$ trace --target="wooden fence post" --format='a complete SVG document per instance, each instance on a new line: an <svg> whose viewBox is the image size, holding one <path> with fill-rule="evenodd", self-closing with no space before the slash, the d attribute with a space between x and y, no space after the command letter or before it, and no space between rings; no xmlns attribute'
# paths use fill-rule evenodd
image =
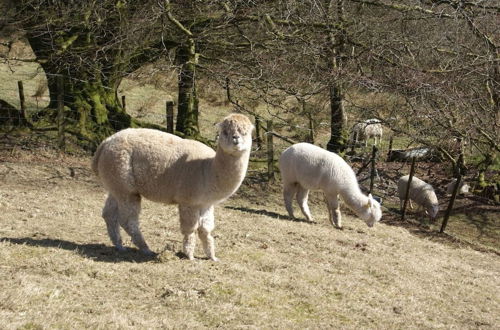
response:
<svg viewBox="0 0 500 330"><path fill-rule="evenodd" d="M404 220L405 218L407 205L408 203L410 187L414 175L415 169L415 157L412 157L412 160L408 182L406 189L404 202L403 207L401 220Z"/></svg>
<svg viewBox="0 0 500 330"><path fill-rule="evenodd" d="M369 193L372 194L373 190L374 182L374 178L376 174L376 159L378 148L374 145L373 144L372 151L371 165L370 182L370 186Z"/></svg>
<svg viewBox="0 0 500 330"><path fill-rule="evenodd" d="M20 112L19 125L23 125L27 123L26 116L25 99L23 83L22 81L18 81L18 87L20 102Z"/></svg>
<svg viewBox="0 0 500 330"><path fill-rule="evenodd" d="M267 143L268 169L268 181L270 181L274 180L274 160L273 139L273 124L272 120L268 120L267 123Z"/></svg>
<svg viewBox="0 0 500 330"><path fill-rule="evenodd" d="M393 145L393 138L392 134L389 141L389 145L387 155L387 159L388 161L391 154Z"/></svg>
<svg viewBox="0 0 500 330"><path fill-rule="evenodd" d="M255 125L256 139L256 143L259 151L262 146L261 134L260 131L261 121L259 117L259 116L256 115L255 118Z"/></svg>
<svg viewBox="0 0 500 330"><path fill-rule="evenodd" d="M167 132L169 133L173 133L174 131L174 102L169 100L170 101L166 101L166 120Z"/></svg>
<svg viewBox="0 0 500 330"><path fill-rule="evenodd" d="M462 177L460 172L459 170L456 180L455 184L449 204L444 217L443 220L442 225L440 229L440 233L443 233L447 225L449 217L455 201L457 195L460 188L460 185Z"/></svg>
<svg viewBox="0 0 500 330"><path fill-rule="evenodd" d="M125 112L126 110L126 96L124 95L122 95L121 99L122 103L122 107Z"/></svg>
<svg viewBox="0 0 500 330"><path fill-rule="evenodd" d="M312 114L310 111L306 114L308 114L309 126L309 143L314 144L314 123Z"/></svg>
<svg viewBox="0 0 500 330"><path fill-rule="evenodd" d="M60 150L64 150L65 146L65 139L64 130L65 132L64 123L65 119L64 112L64 79L63 75L58 75L57 78L57 115L58 137L58 142Z"/></svg>

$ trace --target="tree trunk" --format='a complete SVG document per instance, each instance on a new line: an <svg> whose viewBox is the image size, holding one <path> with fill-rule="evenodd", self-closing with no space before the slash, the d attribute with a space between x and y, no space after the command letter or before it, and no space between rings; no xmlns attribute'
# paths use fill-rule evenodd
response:
<svg viewBox="0 0 500 330"><path fill-rule="evenodd" d="M176 126L176 131L188 138L198 138L200 133L198 119L198 99L196 89L196 71L197 59L194 39L189 39L189 43L187 47L180 47L177 56L181 66L178 78L178 110Z"/></svg>
<svg viewBox="0 0 500 330"><path fill-rule="evenodd" d="M340 75L339 72L342 66L342 57L345 41L344 35L345 31L343 30L345 21L344 16L343 0L330 2L329 9L330 18L332 21L335 14L340 28L335 31L330 31L329 36L329 51L326 53L329 54L327 61L329 71L331 74L329 85L329 92L331 115L331 136L327 146L327 150L338 153L343 152L347 146L347 135L345 118L345 112L343 102L343 88L342 83L338 80Z"/></svg>
<svg viewBox="0 0 500 330"><path fill-rule="evenodd" d="M343 152L346 148L347 138L346 140L345 125L345 114L344 110L343 101L342 89L339 83L332 83L329 88L330 103L331 115L331 136L329 141L327 145L327 150L337 153Z"/></svg>
<svg viewBox="0 0 500 330"><path fill-rule="evenodd" d="M75 124L80 133L95 140L99 141L110 134L118 130L132 126L132 119L123 109L117 96L116 88L107 86L102 80L95 80L93 81L71 81L65 83L65 88L68 88L69 98L65 103L70 108L70 113L66 116L75 120ZM65 100L68 98L65 91Z"/></svg>
<svg viewBox="0 0 500 330"><path fill-rule="evenodd" d="M126 114L120 103L116 92L120 82L119 76L107 71L98 69L98 64L93 68L94 72L89 72L82 68L70 66L66 68L56 61L57 57L51 57L50 43L38 36L29 35L28 40L47 77L47 81L50 99L48 107L40 112L40 117L54 124L56 119L57 97L58 92L57 79L59 75L64 75L64 99L66 126L68 132L72 133L89 142L92 149L106 137L118 130L131 126L132 118Z"/></svg>
<svg viewBox="0 0 500 330"><path fill-rule="evenodd" d="M110 86L100 79L95 79L89 80L88 76L75 73L70 76L64 76L63 93L63 99L65 110L65 125L68 131L77 135L90 142L92 147L97 146L103 139L117 131L132 126L132 119L124 110L121 105L117 96L115 84ZM56 82L56 78L60 73L51 69L46 65L42 65L48 77L48 85L50 100L48 107L41 112L41 117L51 122L55 122L57 103L57 94L58 90Z"/></svg>

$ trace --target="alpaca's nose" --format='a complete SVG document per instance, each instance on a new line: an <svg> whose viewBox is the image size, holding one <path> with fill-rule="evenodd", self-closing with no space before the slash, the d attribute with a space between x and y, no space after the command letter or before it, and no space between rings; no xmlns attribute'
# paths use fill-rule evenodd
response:
<svg viewBox="0 0 500 330"><path fill-rule="evenodd" d="M233 135L232 139L233 137L233 142L234 144L238 144L239 142L239 136Z"/></svg>

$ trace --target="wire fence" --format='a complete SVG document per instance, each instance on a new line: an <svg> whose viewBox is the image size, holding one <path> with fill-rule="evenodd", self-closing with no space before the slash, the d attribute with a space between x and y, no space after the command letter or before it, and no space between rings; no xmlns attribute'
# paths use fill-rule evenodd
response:
<svg viewBox="0 0 500 330"><path fill-rule="evenodd" d="M307 142L314 143L314 131L310 123L302 126L289 124L278 118L278 125L274 120L257 116L253 117L256 130L252 160L259 162L265 162L267 166L264 177L269 182L275 182L277 171L277 160L282 151L290 145L299 142ZM17 86L13 87L12 81L2 89L3 99L10 100L0 104L0 123L1 127L23 124L24 120L31 121L36 120L42 110L49 105L49 96L47 88L43 85L45 81L42 74L26 74L27 84L22 80L17 80ZM144 98L144 93L131 89L122 91L119 99L122 107L136 118L145 119L149 122L162 126L169 132L173 132L175 123L174 104L172 97L166 93L154 101L155 107L142 110L133 100ZM63 79L72 79L76 82L89 83L74 78L57 76L57 110L53 126L42 127L43 130L53 130L57 132L57 140L60 148L64 148L65 142L65 137L68 133L66 127L77 124L79 119L75 114L65 109L70 105L67 100L72 98L64 88ZM373 146L371 153L366 151L357 159L361 164L356 171L361 185L365 181L369 181L369 188L364 189L373 194L380 201L394 196L394 191L389 192L376 186L381 182L378 169L382 157L377 147ZM304 141L297 141L281 133L280 130L303 130ZM456 185L441 228L442 233L445 229L459 185ZM201 116L199 120L200 127L213 127L215 123ZM406 208L406 203L401 212L404 220ZM215 129L211 129L213 139L208 139L215 141ZM122 122L108 119L112 123L119 125ZM354 159L346 157L346 161L353 163ZM94 114L90 113L90 119L97 119ZM392 139L389 145L389 155L392 148ZM350 149L354 151L354 144ZM401 169L407 164L403 163Z"/></svg>
<svg viewBox="0 0 500 330"><path fill-rule="evenodd" d="M51 107L55 108L54 100L51 101L47 85L47 76L51 76L56 81L60 75L47 75L42 72L36 73L16 73L8 83L3 86L0 95L0 99L6 101L0 105L0 126L20 124L24 119L37 121L44 109L52 102ZM172 131L174 115L172 109L174 95L167 92L159 93L157 89L152 90L148 93L144 93L144 85L132 86L125 88L120 88L118 94L121 105L125 111L135 119L165 127L168 131ZM69 126L79 123L78 114L65 110L71 106L68 101L74 97L61 87L57 92L57 96L62 102L59 109L64 112L60 117L65 119L59 124ZM208 140L214 141L216 133L214 127L215 121L200 115L198 119L200 128L204 130L204 136L209 136ZM282 129L295 130L302 130L305 134L312 135L311 129L297 125L286 124L282 119L280 124L275 126ZM115 127L119 127L122 123L112 118L106 120ZM72 83L90 83L85 81L71 77L64 77L64 79L70 79ZM96 115L91 112L86 114L90 120L98 121ZM284 140L288 139L284 136L275 132L276 136L280 136ZM170 106L170 113L167 112Z"/></svg>

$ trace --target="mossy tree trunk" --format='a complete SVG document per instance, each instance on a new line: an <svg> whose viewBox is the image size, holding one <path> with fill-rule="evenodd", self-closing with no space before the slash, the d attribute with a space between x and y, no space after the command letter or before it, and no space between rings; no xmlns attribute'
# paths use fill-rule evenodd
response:
<svg viewBox="0 0 500 330"><path fill-rule="evenodd" d="M176 126L176 130L187 138L199 138L200 133L198 119L199 112L198 107L198 98L196 90L196 72L197 58L195 44L194 40L190 38L187 46L182 46L178 48L177 58L181 66L178 78L178 110Z"/></svg>
<svg viewBox="0 0 500 330"><path fill-rule="evenodd" d="M55 1L42 0L38 1L20 0L15 3L17 18L24 28L28 40L47 77L50 100L49 106L40 114L46 119L55 123L55 110L57 106L57 76L64 75L64 101L67 132L95 145L108 135L120 129L134 125L148 125L132 119L123 109L117 96L117 90L123 77L139 68L146 63L152 63L163 55L166 48L175 47L176 43L157 35L159 18L156 8L145 6L139 2L106 0L100 1Z"/></svg>
<svg viewBox="0 0 500 330"><path fill-rule="evenodd" d="M90 65L76 65L74 60L63 62L66 48L70 46L85 49L92 47L92 42L90 38L85 38L78 35L78 31L72 31L77 38L73 37L70 33L60 36L58 56L54 56L54 50L50 47L51 43L46 40L47 35L28 34L28 40L47 77L48 88L50 99L49 106L40 113L41 118L55 123L56 114L58 89L57 78L61 74L64 78L63 98L65 109L66 126L67 132L74 134L94 146L111 134L120 129L131 126L132 120L130 116L126 114L120 103L116 92L121 80L120 71L122 66L113 64L119 56L105 61L101 58Z"/></svg>
<svg viewBox="0 0 500 330"><path fill-rule="evenodd" d="M132 126L132 118L125 112L120 103L116 92L117 84L112 83L108 84L101 80L83 81L66 81L65 86L68 90L69 94L67 97L65 91L65 104L68 106L69 112L66 116L72 122L75 129L83 136L95 141L99 141L118 130Z"/></svg>
<svg viewBox="0 0 500 330"><path fill-rule="evenodd" d="M66 125L68 132L72 133L90 142L95 145L114 132L132 125L132 119L124 110L121 105L117 96L117 89L119 85L119 80L111 78L101 78L99 74L95 73L88 73L80 71L63 72L56 66L51 63L41 63L42 67L47 75L48 85L50 100L48 107L42 111L41 116L50 121L55 121L56 114L58 89L57 84L57 76L62 74L64 83L63 96L65 111ZM42 50L37 48L37 44L32 41L31 45L36 55Z"/></svg>

